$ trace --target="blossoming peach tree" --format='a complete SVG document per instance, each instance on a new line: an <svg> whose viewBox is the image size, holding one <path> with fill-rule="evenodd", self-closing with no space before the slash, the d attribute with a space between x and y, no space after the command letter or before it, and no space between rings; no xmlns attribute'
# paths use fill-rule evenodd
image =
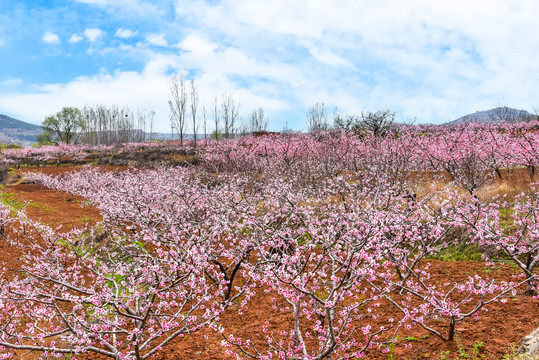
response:
<svg viewBox="0 0 539 360"><path fill-rule="evenodd" d="M385 139L375 139L367 134L358 137L343 133L233 140L206 143L205 162L196 168L182 169L168 168L108 172L86 169L59 178L36 173L26 177L58 191L80 196L100 210L103 220L97 226L70 230L53 229L28 218L24 212L0 206L0 216L6 239L23 251L19 268L4 270L0 290L0 359L30 351L56 355L91 352L115 359L146 359L156 354L173 340L209 326L221 332L230 355L256 358L321 359L358 357L395 340L399 331L415 323L445 341L453 341L456 324L480 313L488 304L502 299L524 281L534 288L536 279L533 271L537 264L536 197L522 197L514 204L487 204L474 197L463 201L456 192L428 192L420 196L410 196L408 173L426 171L451 173L453 180L473 196L499 164L517 164L507 151L499 161L487 162L487 157L496 152L484 144L490 136L475 133L478 129L463 128L455 132L428 128L420 134L404 132ZM525 277L514 282L501 282L477 276L437 284L425 259L452 243L448 234L455 228L465 228L478 244L498 247L522 269ZM253 338L226 327L220 316L233 304L246 311L257 291L272 299L272 310L286 314L290 322L276 331L270 318L260 330L261 338ZM496 133L505 147L514 140L511 134ZM509 228L501 216L504 208L511 209ZM473 143L462 139L477 139L483 147L473 148Z"/></svg>
<svg viewBox="0 0 539 360"><path fill-rule="evenodd" d="M240 288L231 289L223 271L215 265L216 259L224 263L229 254L236 255L233 251L216 254L216 240L222 240L221 232L199 220L203 206L189 196L193 194L186 190L181 193L168 192L166 196L174 198L164 203L152 199L149 191L141 194L135 180L129 185L119 181L116 188L109 187L109 197L97 205L102 207L106 220L96 228L60 232L31 220L20 211L16 217L18 227L12 229L10 233L20 235L11 242L25 250L20 268L1 283L0 302L1 323L0 345L10 349L36 351L52 354L94 352L116 359L148 359L176 337L195 332L208 325L240 294L248 288L248 281ZM127 215L122 217L122 211L116 212L119 205ZM107 204L113 205L115 209L107 212ZM171 203L177 206L166 209ZM138 201L140 195L146 201ZM138 206L138 213L132 206ZM13 355L8 352L4 357Z"/></svg>

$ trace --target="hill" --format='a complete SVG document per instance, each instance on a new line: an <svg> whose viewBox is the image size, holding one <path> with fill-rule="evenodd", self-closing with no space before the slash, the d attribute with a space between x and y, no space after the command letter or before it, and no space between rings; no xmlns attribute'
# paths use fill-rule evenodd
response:
<svg viewBox="0 0 539 360"><path fill-rule="evenodd" d="M475 113L466 115L452 121L445 123L448 125L456 125L464 123L503 123L505 122L510 123L514 122L536 120L537 116L525 110L520 110L504 106L482 111L478 111Z"/></svg>
<svg viewBox="0 0 539 360"><path fill-rule="evenodd" d="M19 120L13 118L3 114L0 114L0 143L11 144L15 144L23 146L28 146L35 142L37 135L43 132L41 127L38 125L32 124Z"/></svg>
<svg viewBox="0 0 539 360"><path fill-rule="evenodd" d="M34 130L40 130L41 132L41 126L33 124L28 123L23 121L12 118L6 115L0 114L0 130L7 129L11 129Z"/></svg>

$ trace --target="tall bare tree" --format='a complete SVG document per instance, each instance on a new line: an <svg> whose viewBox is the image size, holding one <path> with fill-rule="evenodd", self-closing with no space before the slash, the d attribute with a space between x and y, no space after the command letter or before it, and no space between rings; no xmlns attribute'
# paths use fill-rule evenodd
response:
<svg viewBox="0 0 539 360"><path fill-rule="evenodd" d="M258 108L258 109L252 111L250 115L249 124L249 131L251 132L266 131L268 126L268 121L262 108Z"/></svg>
<svg viewBox="0 0 539 360"><path fill-rule="evenodd" d="M155 113L152 111L138 110L134 113L127 105L120 109L118 106L114 105L108 107L103 105L97 105L93 106L85 106L82 111L82 119L85 124L84 129L81 134L80 141L85 144L102 145L102 144L109 145L118 143L137 142L145 141L146 127L149 120L152 127L149 132L153 131L153 118Z"/></svg>
<svg viewBox="0 0 539 360"><path fill-rule="evenodd" d="M193 145L196 149L197 145L197 133L198 127L196 115L197 111L199 98L197 86L196 88L194 80L193 78L190 83L190 108L192 117L193 137Z"/></svg>
<svg viewBox="0 0 539 360"><path fill-rule="evenodd" d="M233 137L236 129L236 121L238 120L240 104L235 101L231 94L225 94L222 96L221 109L221 114L223 122L223 133L226 138Z"/></svg>
<svg viewBox="0 0 539 360"><path fill-rule="evenodd" d="M207 110L205 105L203 105L202 108L203 123L204 131L204 139L207 139Z"/></svg>
<svg viewBox="0 0 539 360"><path fill-rule="evenodd" d="M218 139L219 137L220 130L219 129L220 117L219 104L218 97L217 94L214 100L213 115L213 117L215 125L215 130L214 135L215 133L215 139Z"/></svg>
<svg viewBox="0 0 539 360"><path fill-rule="evenodd" d="M512 109L504 105L505 106L499 106L491 110L488 114L489 117L492 123L501 123L514 122L516 117L518 117L515 111Z"/></svg>
<svg viewBox="0 0 539 360"><path fill-rule="evenodd" d="M386 109L387 110L379 110L374 112L370 111L364 112L361 113L361 119L359 123L360 128L366 129L372 131L373 135L378 136L384 136L390 131L393 126L395 119L395 113L391 111Z"/></svg>
<svg viewBox="0 0 539 360"><path fill-rule="evenodd" d="M329 126L325 107L324 103L317 102L314 106L309 109L307 113L307 118L308 128L309 132L325 131L328 130Z"/></svg>
<svg viewBox="0 0 539 360"><path fill-rule="evenodd" d="M153 140L154 135L153 132L154 122L155 114L155 110L154 112L153 110L148 113L149 132L149 140Z"/></svg>
<svg viewBox="0 0 539 360"><path fill-rule="evenodd" d="M170 116L171 128L177 132L180 140L180 145L183 145L183 141L186 125L186 121L187 99L188 95L185 82L185 77L181 74L176 74L171 77L170 82L170 98L168 102L170 110Z"/></svg>

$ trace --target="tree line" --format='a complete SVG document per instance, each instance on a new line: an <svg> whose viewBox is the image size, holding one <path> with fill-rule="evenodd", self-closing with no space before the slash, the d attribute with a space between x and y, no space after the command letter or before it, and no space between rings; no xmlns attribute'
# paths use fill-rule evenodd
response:
<svg viewBox="0 0 539 360"><path fill-rule="evenodd" d="M88 105L81 109L74 107L65 107L55 114L47 116L42 123L44 132L37 137L38 145L47 145L63 143L68 144L108 145L153 140L155 111L134 110L127 106ZM206 105L200 105L198 86L193 78L189 82L183 74L174 74L169 81L169 117L171 132L177 135L182 146L190 129L193 141L192 143L196 148L199 131L203 131L203 138L211 137L216 139L234 137L239 134L244 134L268 130L268 119L262 108L257 108L251 112L247 121L240 118L240 103L230 94L216 95L210 110Z"/></svg>
<svg viewBox="0 0 539 360"><path fill-rule="evenodd" d="M252 110L246 120L240 116L241 105L229 92L215 96L210 107L200 101L199 88L194 79L188 80L182 73L171 75L169 82L169 121L171 133L177 135L181 146L188 136L192 139L192 145L196 148L198 138L232 138L238 135L267 131L269 121L262 107ZM153 140L155 111L133 110L127 106L88 105L81 109L74 107L65 107L57 113L46 117L42 124L44 131L37 139L39 145L63 143L67 144L76 143L94 145L106 145ZM308 132L327 131L333 129L345 130L357 133L364 129L372 131L377 135L385 135L395 123L395 113L389 110L383 110L363 112L358 115L348 115L335 113L331 122L323 102L316 102L306 113L306 123Z"/></svg>
<svg viewBox="0 0 539 360"><path fill-rule="evenodd" d="M96 105L94 106L85 106L82 110L75 107L65 107L57 113L46 117L42 124L44 132L38 136L38 144L43 145L57 144L61 143L68 144L78 143L92 145L109 145L134 142L142 142L153 138L153 125L155 112L151 111L138 110L135 112L126 106L122 108L115 106Z"/></svg>
<svg viewBox="0 0 539 360"><path fill-rule="evenodd" d="M241 105L229 92L215 96L210 107L200 100L199 89L194 78L189 80L180 72L171 76L169 80L169 121L171 134L176 134L182 147L187 137L193 138L191 144L196 148L198 138L232 138L236 136L268 130L268 118L261 107L251 111L246 120L240 116ZM38 144L78 143L93 145L106 145L153 140L155 111L134 111L128 107L93 105L80 109L73 107L65 107L54 115L47 116L42 124L44 131L38 138ZM376 136L384 136L396 126L395 113L388 109L373 111L365 111L358 114L342 114L335 110L331 119L323 102L317 102L306 112L306 123L308 132L317 132L333 130L344 130L358 134L365 130L370 131ZM523 119L522 115L505 106L499 106L490 113L491 122L516 122Z"/></svg>
<svg viewBox="0 0 539 360"><path fill-rule="evenodd" d="M205 138L209 137L217 139L222 138L232 138L239 134L243 135L249 133L268 131L268 119L263 109L259 108L252 110L246 122L240 116L240 109L241 105L229 92L221 95L216 95L210 110L203 104L199 117L199 91L194 79L188 81L183 74L175 74L169 80L170 96L168 100L171 131L177 134L182 146L189 127L192 132L193 138L193 146L196 147L199 130L203 130L203 134Z"/></svg>

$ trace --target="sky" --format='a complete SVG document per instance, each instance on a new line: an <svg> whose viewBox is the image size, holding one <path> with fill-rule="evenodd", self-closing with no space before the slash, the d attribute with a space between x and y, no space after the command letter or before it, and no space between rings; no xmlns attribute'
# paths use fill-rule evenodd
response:
<svg viewBox="0 0 539 360"><path fill-rule="evenodd" d="M330 117L333 113L350 114L387 109L395 112L397 120L421 123L442 123L473 112L500 106L508 106L533 112L539 108L539 20L539 1L533 0L436 0L108 0L0 0L0 113L36 124L65 106L106 105L129 106L132 110L155 111L154 129L170 132L168 101L170 76L177 73L194 80L199 90L199 104L211 109L216 99L228 94L239 104L241 117L246 120L254 109L264 108L271 130L293 129L306 130L307 110L317 103L323 103Z"/></svg>

